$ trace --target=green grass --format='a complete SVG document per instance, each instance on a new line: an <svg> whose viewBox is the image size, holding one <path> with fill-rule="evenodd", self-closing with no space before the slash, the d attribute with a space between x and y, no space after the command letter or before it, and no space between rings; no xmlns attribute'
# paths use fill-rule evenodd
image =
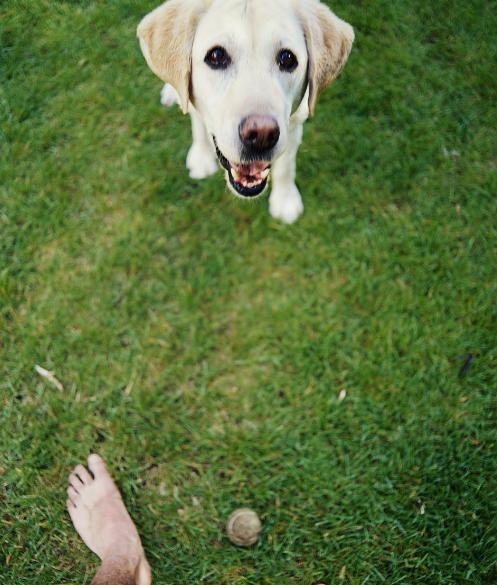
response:
<svg viewBox="0 0 497 585"><path fill-rule="evenodd" d="M357 41L344 74L321 98L316 116L306 127L298 175L307 213L291 228L270 219L265 199L249 205L228 195L221 175L200 183L189 181L184 163L190 137L188 120L158 104L159 82L145 66L135 39L135 24L155 3L130 0L92 1L2 0L0 11L0 576L1 585L90 583L98 562L77 538L64 509L66 476L93 449L106 457L141 533L157 584L302 584L473 585L497 583L497 458L496 454L497 302L496 5L486 0L334 2L334 9L356 27ZM251 550L236 550L223 536L223 522L240 505L256 508L264 521L263 539ZM55 371L65 388L58 391L34 373L35 363ZM465 375L458 374L468 353L475 357Z"/></svg>

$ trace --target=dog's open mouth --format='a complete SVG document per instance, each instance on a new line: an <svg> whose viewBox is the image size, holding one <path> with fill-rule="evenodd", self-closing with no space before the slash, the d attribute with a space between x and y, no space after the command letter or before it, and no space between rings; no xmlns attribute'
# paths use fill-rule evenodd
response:
<svg viewBox="0 0 497 585"><path fill-rule="evenodd" d="M253 161L243 164L239 164L231 163L222 153L218 147L215 137L214 142L217 155L221 165L226 169L230 183L236 193L244 197L255 197L261 194L267 185L270 172L270 164L266 161Z"/></svg>

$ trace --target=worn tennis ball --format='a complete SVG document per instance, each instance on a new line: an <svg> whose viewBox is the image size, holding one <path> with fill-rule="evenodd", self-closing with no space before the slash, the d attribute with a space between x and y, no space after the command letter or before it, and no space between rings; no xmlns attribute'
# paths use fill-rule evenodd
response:
<svg viewBox="0 0 497 585"><path fill-rule="evenodd" d="M234 511L229 517L226 526L226 532L229 539L232 543L238 546L251 546L257 542L262 527L261 522L257 514L252 510L245 508L241 508Z"/></svg>

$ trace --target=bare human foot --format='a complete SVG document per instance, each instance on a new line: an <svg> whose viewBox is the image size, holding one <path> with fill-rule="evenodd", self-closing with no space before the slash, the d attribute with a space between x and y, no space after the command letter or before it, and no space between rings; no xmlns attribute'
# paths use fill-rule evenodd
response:
<svg viewBox="0 0 497 585"><path fill-rule="evenodd" d="M103 566L107 563L120 563L122 569L134 576L137 585L151 585L151 572L142 547L141 541L135 526L126 509L118 490L106 468L104 461L100 456L93 454L88 457L88 470L82 465L77 465L69 477L67 508L74 526L84 542L102 561Z"/></svg>

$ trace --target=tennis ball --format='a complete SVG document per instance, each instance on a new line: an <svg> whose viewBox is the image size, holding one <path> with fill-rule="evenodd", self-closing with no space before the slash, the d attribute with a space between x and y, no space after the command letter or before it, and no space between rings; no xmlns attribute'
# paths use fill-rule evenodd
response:
<svg viewBox="0 0 497 585"><path fill-rule="evenodd" d="M257 514L252 510L245 508L241 508L234 511L229 517L226 526L226 532L229 539L232 543L238 546L247 547L256 543L262 528L261 522Z"/></svg>

